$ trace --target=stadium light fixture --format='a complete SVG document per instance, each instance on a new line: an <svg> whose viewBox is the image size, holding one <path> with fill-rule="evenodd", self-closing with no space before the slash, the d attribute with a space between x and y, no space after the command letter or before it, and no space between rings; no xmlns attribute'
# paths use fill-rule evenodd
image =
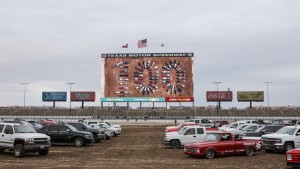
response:
<svg viewBox="0 0 300 169"><path fill-rule="evenodd" d="M217 114L218 112L218 111L220 107L219 97L218 92L218 85L222 82L213 82L213 84L216 84L217 88Z"/></svg>
<svg viewBox="0 0 300 169"><path fill-rule="evenodd" d="M71 114L71 91L72 85L76 84L73 82L69 82L66 84L70 85L70 106L69 104L70 116Z"/></svg>
<svg viewBox="0 0 300 169"><path fill-rule="evenodd" d="M268 88L269 84L273 83L271 82L264 82L267 86L267 91L268 105L268 114L270 110L269 103L269 92Z"/></svg>
<svg viewBox="0 0 300 169"><path fill-rule="evenodd" d="M24 85L24 109L25 111L26 101L26 86L30 83L26 82L22 82L24 83L21 83L21 85Z"/></svg>

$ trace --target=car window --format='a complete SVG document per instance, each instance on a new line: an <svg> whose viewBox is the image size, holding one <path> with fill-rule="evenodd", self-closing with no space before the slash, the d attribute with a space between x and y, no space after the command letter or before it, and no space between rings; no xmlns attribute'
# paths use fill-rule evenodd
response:
<svg viewBox="0 0 300 169"><path fill-rule="evenodd" d="M58 132L59 128L58 126L51 126L50 128L49 126L49 131L52 132Z"/></svg>
<svg viewBox="0 0 300 169"><path fill-rule="evenodd" d="M60 132L67 132L68 128L70 130L67 126L61 126L60 128Z"/></svg>
<svg viewBox="0 0 300 169"><path fill-rule="evenodd" d="M195 133L195 128L192 128L188 129L185 133L185 135L194 135Z"/></svg>
<svg viewBox="0 0 300 169"><path fill-rule="evenodd" d="M12 126L8 125L5 127L4 133L11 134L13 134L13 130Z"/></svg>
<svg viewBox="0 0 300 169"><path fill-rule="evenodd" d="M282 128L283 127L285 126L274 126L274 132L275 132Z"/></svg>
<svg viewBox="0 0 300 169"><path fill-rule="evenodd" d="M204 132L203 128L197 128L197 134L204 134Z"/></svg>
<svg viewBox="0 0 300 169"><path fill-rule="evenodd" d="M273 132L273 126L268 126L263 129L265 133L266 132Z"/></svg>
<svg viewBox="0 0 300 169"><path fill-rule="evenodd" d="M252 123L254 123L258 124L258 121L252 121Z"/></svg>
<svg viewBox="0 0 300 169"><path fill-rule="evenodd" d="M231 135L229 134L222 134L221 139L221 141L230 141L231 139Z"/></svg>
<svg viewBox="0 0 300 169"><path fill-rule="evenodd" d="M199 123L200 121L199 120L195 120L195 123Z"/></svg>
<svg viewBox="0 0 300 169"><path fill-rule="evenodd" d="M0 133L1 133L4 127L4 125L0 125Z"/></svg>

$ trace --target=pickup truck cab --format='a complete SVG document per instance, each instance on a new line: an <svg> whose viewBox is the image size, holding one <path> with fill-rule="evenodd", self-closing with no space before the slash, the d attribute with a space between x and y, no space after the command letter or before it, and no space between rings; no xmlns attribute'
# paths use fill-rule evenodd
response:
<svg viewBox="0 0 300 169"><path fill-rule="evenodd" d="M35 129L31 126L19 124L7 123L0 123L0 152L6 151L5 150L5 149L14 151L13 152L15 157L21 158L24 157L26 152L37 152L41 155L47 155L51 146L50 137L44 134L36 133Z"/></svg>
<svg viewBox="0 0 300 169"><path fill-rule="evenodd" d="M207 132L205 127L201 126L185 126L185 127L181 132L177 132L165 133L163 144L164 142L164 145L169 146L172 148L178 148L183 145L197 141L199 141L203 140Z"/></svg>
<svg viewBox="0 0 300 169"><path fill-rule="evenodd" d="M248 156L252 156L256 151L260 151L262 147L262 145L261 141L257 140L249 140L235 139L234 135L232 133L226 132L209 132L206 136L203 141L191 143L192 144L186 144L184 147L184 152L186 155L195 156L205 157L209 159L213 158L216 156L234 155L237 154L244 154Z"/></svg>
<svg viewBox="0 0 300 169"><path fill-rule="evenodd" d="M280 129L276 132L272 134L267 134L262 136L262 138L263 146L266 152L271 152L276 151L285 152L291 149L298 148L300 148L300 126L286 126Z"/></svg>

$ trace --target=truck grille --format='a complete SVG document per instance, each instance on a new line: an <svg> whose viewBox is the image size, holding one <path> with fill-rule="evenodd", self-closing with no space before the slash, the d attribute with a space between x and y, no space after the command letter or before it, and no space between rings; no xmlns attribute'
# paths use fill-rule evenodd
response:
<svg viewBox="0 0 300 169"><path fill-rule="evenodd" d="M34 143L37 144L44 144L48 143L47 138L34 138Z"/></svg>

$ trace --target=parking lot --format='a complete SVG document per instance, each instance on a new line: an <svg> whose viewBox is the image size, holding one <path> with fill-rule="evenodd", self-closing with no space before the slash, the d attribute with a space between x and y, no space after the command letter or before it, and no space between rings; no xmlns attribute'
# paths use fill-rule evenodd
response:
<svg viewBox="0 0 300 169"><path fill-rule="evenodd" d="M80 147L56 145L52 146L48 155L49 156L40 156L36 154L29 154L24 158L19 159L14 157L13 153L6 151L0 154L0 168L74 168L153 168L157 169L168 168L214 168L221 169L225 168L264 169L278 169L287 168L285 162L285 154L268 154L263 151L258 153L251 157L241 156L220 157L210 160L199 158L195 158L187 156L183 153L183 149L172 149L165 147L162 143L165 126L157 125L122 125L122 136L115 137L110 140L105 140L99 143L83 147Z"/></svg>

